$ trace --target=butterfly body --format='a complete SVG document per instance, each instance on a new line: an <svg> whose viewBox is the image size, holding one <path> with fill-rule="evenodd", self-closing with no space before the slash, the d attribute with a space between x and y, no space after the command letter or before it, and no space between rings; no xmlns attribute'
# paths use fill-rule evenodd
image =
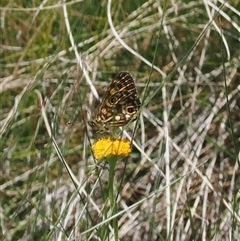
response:
<svg viewBox="0 0 240 241"><path fill-rule="evenodd" d="M100 105L95 119L89 122L89 124L92 128L93 131L98 132L107 132L115 127L119 127L125 125L131 121L135 120L137 116L136 115L141 103L138 96L134 81L130 74L126 72L121 72L111 83L108 88L104 97Z"/></svg>

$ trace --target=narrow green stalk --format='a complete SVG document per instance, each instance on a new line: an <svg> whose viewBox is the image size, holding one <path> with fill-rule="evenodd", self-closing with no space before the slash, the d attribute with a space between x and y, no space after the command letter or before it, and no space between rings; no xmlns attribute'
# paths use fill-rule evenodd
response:
<svg viewBox="0 0 240 241"><path fill-rule="evenodd" d="M115 197L114 192L114 184L115 168L117 160L116 156L109 159L109 181L108 186L109 194L110 206L112 209L111 215L113 215L117 214L117 206ZM114 229L115 241L118 241L118 219L117 217L112 220L112 224Z"/></svg>

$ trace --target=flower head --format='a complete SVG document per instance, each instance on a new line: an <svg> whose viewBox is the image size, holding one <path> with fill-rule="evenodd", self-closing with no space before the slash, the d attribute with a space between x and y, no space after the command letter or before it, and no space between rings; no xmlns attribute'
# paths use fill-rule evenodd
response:
<svg viewBox="0 0 240 241"><path fill-rule="evenodd" d="M107 137L108 138L103 138L98 140L92 147L93 152L96 159L101 160L110 156L127 156L130 154L131 150L131 144L128 140L124 140L120 138L114 139Z"/></svg>

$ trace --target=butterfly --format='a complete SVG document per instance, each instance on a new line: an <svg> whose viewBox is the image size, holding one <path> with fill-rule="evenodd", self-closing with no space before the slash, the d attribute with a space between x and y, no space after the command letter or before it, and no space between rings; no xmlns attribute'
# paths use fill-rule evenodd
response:
<svg viewBox="0 0 240 241"><path fill-rule="evenodd" d="M94 120L88 122L94 132L109 132L112 128L123 126L132 121L136 120L138 111L140 107L141 103L139 99L134 81L131 75L127 72L120 72L114 80L110 84L100 105L98 108L97 114Z"/></svg>

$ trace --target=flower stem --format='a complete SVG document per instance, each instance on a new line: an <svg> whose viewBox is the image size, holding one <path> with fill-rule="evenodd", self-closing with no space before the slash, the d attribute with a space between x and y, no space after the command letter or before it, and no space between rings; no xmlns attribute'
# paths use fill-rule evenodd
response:
<svg viewBox="0 0 240 241"><path fill-rule="evenodd" d="M117 205L116 200L114 194L114 184L115 168L117 160L117 158L112 157L110 161L109 159L109 181L108 186L109 194L110 206L112 209L112 215L118 214L117 213ZM118 241L118 219L119 218L115 217L112 222L114 230L115 240L116 241Z"/></svg>

